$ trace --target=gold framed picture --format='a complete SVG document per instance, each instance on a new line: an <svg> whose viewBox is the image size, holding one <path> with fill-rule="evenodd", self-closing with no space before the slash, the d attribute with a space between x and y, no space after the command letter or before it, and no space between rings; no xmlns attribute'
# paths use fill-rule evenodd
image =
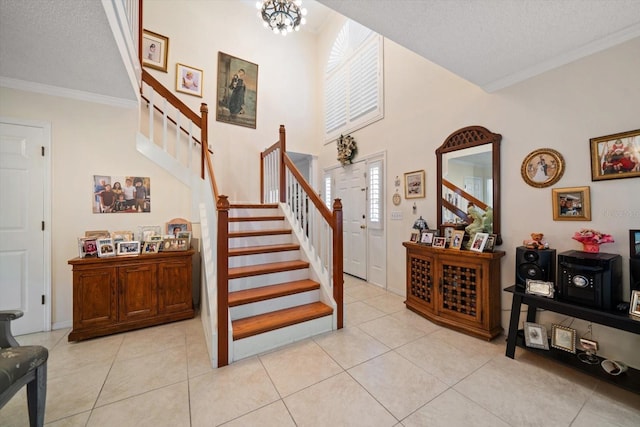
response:
<svg viewBox="0 0 640 427"><path fill-rule="evenodd" d="M200 97L202 97L203 89L203 70L193 67L178 63L176 65L176 91Z"/></svg>
<svg viewBox="0 0 640 427"><path fill-rule="evenodd" d="M423 170L409 172L404 174L405 182L405 199L421 198L425 198L425 171Z"/></svg>
<svg viewBox="0 0 640 427"><path fill-rule="evenodd" d="M571 221L591 221L590 190L588 186L580 187L558 188L552 190L553 212L553 220L558 221L562 220Z"/></svg>
<svg viewBox="0 0 640 427"><path fill-rule="evenodd" d="M217 91L216 120L222 122L256 129L258 84L258 65L248 61L219 51L218 56Z"/></svg>
<svg viewBox="0 0 640 427"><path fill-rule="evenodd" d="M636 130L609 135L590 139L592 181L623 178L640 177L640 129Z"/></svg>
<svg viewBox="0 0 640 427"><path fill-rule="evenodd" d="M169 42L169 38L145 29L143 30L142 45L142 62L144 66L155 69L167 73L167 65Z"/></svg>
<svg viewBox="0 0 640 427"><path fill-rule="evenodd" d="M576 353L576 330L574 329L555 324L553 324L552 329L551 346L558 349L566 351L572 353Z"/></svg>
<svg viewBox="0 0 640 427"><path fill-rule="evenodd" d="M547 148L535 150L525 157L521 167L521 174L524 181L531 186L539 188L547 187L552 185L559 181L564 172L564 160L561 154L555 150Z"/></svg>
<svg viewBox="0 0 640 427"><path fill-rule="evenodd" d="M460 250L461 249L464 238L465 231L463 230L454 230L452 233L451 242L449 247L452 249Z"/></svg>

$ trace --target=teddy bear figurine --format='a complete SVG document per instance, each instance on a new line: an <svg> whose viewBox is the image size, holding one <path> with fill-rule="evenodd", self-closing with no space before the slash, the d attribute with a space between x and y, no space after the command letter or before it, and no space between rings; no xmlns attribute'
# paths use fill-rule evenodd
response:
<svg viewBox="0 0 640 427"><path fill-rule="evenodd" d="M524 239L523 244L526 248L533 249L549 249L549 245L543 238L545 234L535 232L531 234L531 239Z"/></svg>

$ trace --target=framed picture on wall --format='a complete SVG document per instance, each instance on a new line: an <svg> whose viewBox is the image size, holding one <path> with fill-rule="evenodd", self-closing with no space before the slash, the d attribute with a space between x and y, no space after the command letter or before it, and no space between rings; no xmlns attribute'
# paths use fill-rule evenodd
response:
<svg viewBox="0 0 640 427"><path fill-rule="evenodd" d="M590 139L592 181L623 178L640 177L640 129L629 131Z"/></svg>
<svg viewBox="0 0 640 427"><path fill-rule="evenodd" d="M176 91L200 97L202 97L203 89L203 71L197 68L178 63L176 65Z"/></svg>
<svg viewBox="0 0 640 427"><path fill-rule="evenodd" d="M425 171L423 170L409 172L404 174L405 182L405 199L420 198L425 198Z"/></svg>
<svg viewBox="0 0 640 427"><path fill-rule="evenodd" d="M539 188L547 187L552 185L559 181L564 172L564 160L561 154L555 150L547 148L535 150L526 156L521 166L521 174L524 181L531 186Z"/></svg>
<svg viewBox="0 0 640 427"><path fill-rule="evenodd" d="M218 52L217 93L216 120L222 122L256 129L258 77L258 65L222 52Z"/></svg>
<svg viewBox="0 0 640 427"><path fill-rule="evenodd" d="M167 63L169 43L169 38L145 29L143 30L142 45L142 62L144 66L155 69L167 73Z"/></svg>
<svg viewBox="0 0 640 427"><path fill-rule="evenodd" d="M590 188L586 186L584 187L556 188L552 190L553 214L553 220L560 221L560 220L573 221L591 221Z"/></svg>

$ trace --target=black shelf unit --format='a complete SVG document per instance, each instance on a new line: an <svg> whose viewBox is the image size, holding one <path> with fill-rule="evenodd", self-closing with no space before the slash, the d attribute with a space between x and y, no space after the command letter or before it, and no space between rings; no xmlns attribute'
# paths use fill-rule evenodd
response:
<svg viewBox="0 0 640 427"><path fill-rule="evenodd" d="M538 308L556 312L640 335L640 321L632 319L628 314L619 312L599 310L526 293L515 286L511 286L503 290L513 294L510 323L507 340L506 356L514 359L516 346L523 348L534 353L557 361L609 383L613 384L640 395L640 370L629 367L627 371L617 376L607 374L599 364L588 364L579 360L577 355L583 352L579 349L575 354L550 347L549 351L525 346L524 331L518 328L519 319L522 304L528 305L527 316L527 322L535 322ZM605 359L599 358L600 362Z"/></svg>

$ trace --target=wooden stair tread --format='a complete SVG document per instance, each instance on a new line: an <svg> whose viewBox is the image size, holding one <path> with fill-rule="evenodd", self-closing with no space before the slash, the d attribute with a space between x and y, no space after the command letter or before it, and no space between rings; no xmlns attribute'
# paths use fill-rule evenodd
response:
<svg viewBox="0 0 640 427"><path fill-rule="evenodd" d="M259 236L276 235L291 234L293 230L287 229L275 229L271 230L259 230L243 231L229 232L228 235L229 238L250 237Z"/></svg>
<svg viewBox="0 0 640 427"><path fill-rule="evenodd" d="M238 267L228 269L228 279L234 279L243 277L247 277L265 274L308 268L310 263L300 260L296 260L292 261L287 261Z"/></svg>
<svg viewBox="0 0 640 427"><path fill-rule="evenodd" d="M230 203L229 208L230 206L230 209L238 208L259 209L270 209L277 208L280 206L276 203L271 204L249 203Z"/></svg>
<svg viewBox="0 0 640 427"><path fill-rule="evenodd" d="M283 221L285 217L281 216L274 215L272 216L266 216L244 217L229 217L228 220L230 222L250 222L257 221L255 222L262 221Z"/></svg>
<svg viewBox="0 0 640 427"><path fill-rule="evenodd" d="M299 244L278 244L276 245L266 245L246 247L236 248L230 248L228 252L229 256L237 256L259 254L290 251L301 249Z"/></svg>
<svg viewBox="0 0 640 427"><path fill-rule="evenodd" d="M320 288L320 284L312 280L307 279L303 280L289 282L233 292L229 293L228 302L230 307L246 304L299 293L315 290Z"/></svg>
<svg viewBox="0 0 640 427"><path fill-rule="evenodd" d="M330 315L333 313L333 309L321 302L312 303L245 318L232 321L233 329L233 339L238 340L266 332L311 320Z"/></svg>

